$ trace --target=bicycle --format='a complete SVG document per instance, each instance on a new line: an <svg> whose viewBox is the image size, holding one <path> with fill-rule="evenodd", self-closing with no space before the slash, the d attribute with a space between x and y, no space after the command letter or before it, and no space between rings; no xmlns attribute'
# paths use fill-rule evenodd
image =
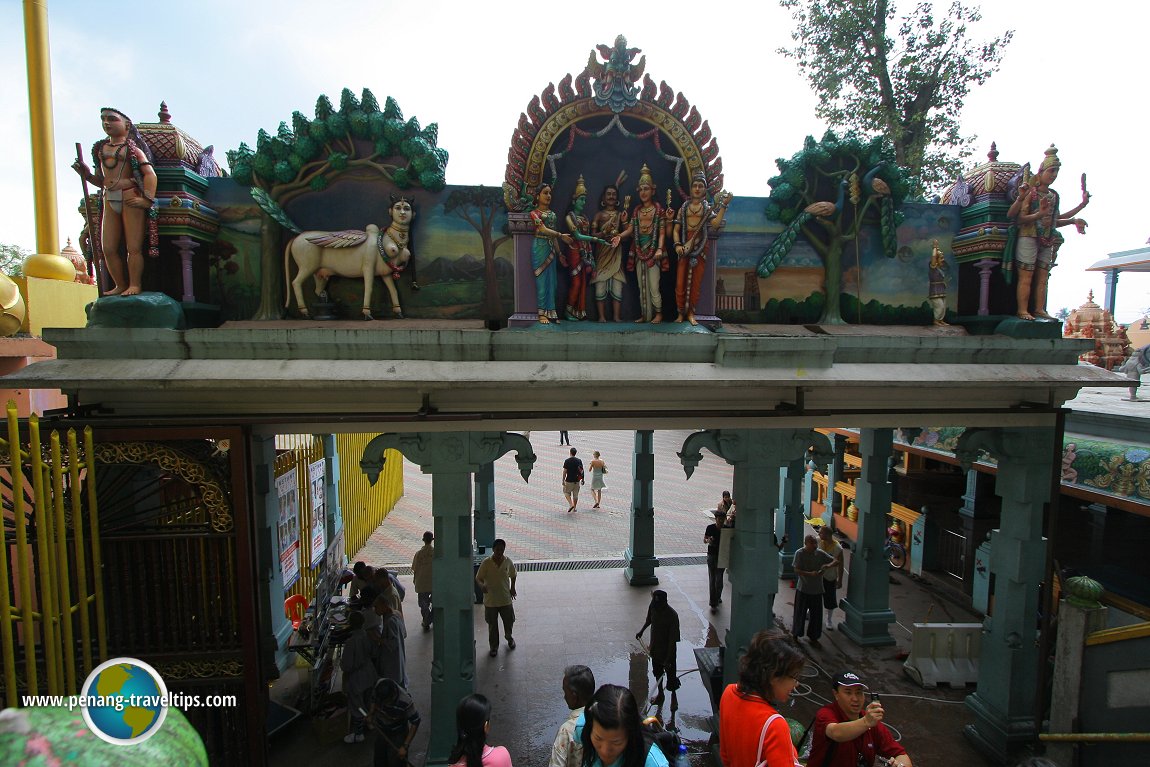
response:
<svg viewBox="0 0 1150 767"><path fill-rule="evenodd" d="M905 546L901 544L893 533L888 532L888 536L884 545L884 556L887 558L892 569L900 570L905 566L907 554Z"/></svg>

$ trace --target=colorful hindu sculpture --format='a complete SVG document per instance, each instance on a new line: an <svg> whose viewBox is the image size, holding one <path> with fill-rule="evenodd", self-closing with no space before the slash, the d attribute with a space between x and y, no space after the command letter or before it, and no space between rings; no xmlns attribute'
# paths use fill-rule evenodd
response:
<svg viewBox="0 0 1150 767"><path fill-rule="evenodd" d="M656 187L648 167L645 163L641 169L638 185L639 204L634 209L629 226L620 236L624 238L632 235L633 239L627 264L627 271L636 271L639 287L641 315L636 322L662 323L662 301L659 284L661 273L669 270L669 258L664 249L665 231L665 209L655 198Z"/></svg>
<svg viewBox="0 0 1150 767"><path fill-rule="evenodd" d="M1073 223L1080 234L1085 234L1086 221L1075 217L1089 202L1085 173L1081 177L1082 202L1070 211L1061 214L1059 207L1059 195L1050 187L1057 178L1061 165L1054 144L1046 150L1037 175L1029 178L1029 166L1024 166L1017 196L1007 214L1017 228L1015 255L1019 271L1016 292L1018 318L1026 320L1042 319L1055 320L1046 310L1049 273L1054 264L1057 250L1063 239L1056 229ZM1032 294L1034 311L1030 311Z"/></svg>
<svg viewBox="0 0 1150 767"><path fill-rule="evenodd" d="M947 284L945 255L938 245L938 241L936 238L933 242L932 252L928 269L928 301L932 309L933 317L933 324L937 326L947 326L949 323L945 322L946 308L946 298Z"/></svg>
<svg viewBox="0 0 1150 767"><path fill-rule="evenodd" d="M292 239L285 248L284 261L285 281L288 277L288 258L293 258L299 271L292 281L284 306L289 308L293 291L300 312L305 318L309 314L303 298L302 285L310 277L314 277L316 296L323 301L327 300L326 286L331 276L360 277L364 280L363 319L372 321L371 300L374 276L381 277L391 299L393 316L398 319L404 318L395 282L413 258L410 251L410 228L414 213L412 197L391 194L389 210L392 222L382 232L376 224L367 225L366 230L320 231L307 231ZM413 277L413 289L418 288Z"/></svg>
<svg viewBox="0 0 1150 767"><path fill-rule="evenodd" d="M100 110L101 124L108 137L93 144L92 151L95 173L79 158L72 166L84 181L97 185L101 191L101 234L98 248L115 285L104 291L105 295L135 295L142 291L145 230L149 232L149 256L158 257L159 240L153 204L155 199L158 181L150 148L133 123L123 112L105 106ZM120 256L121 244L126 248L126 259Z"/></svg>
<svg viewBox="0 0 1150 767"><path fill-rule="evenodd" d="M560 264L568 270L570 281L565 315L567 319L577 321L587 319L586 300L588 283L595 275L595 264L593 256L594 246L610 246L607 241L592 235L590 221L583 213L586 203L586 188L584 178L579 176L571 203L571 209L566 218L566 224L570 234L574 238L574 242L565 254L560 255Z"/></svg>
<svg viewBox="0 0 1150 767"><path fill-rule="evenodd" d="M597 106L609 108L612 112L618 114L638 103L640 88L637 84L642 77L645 69L645 55L633 66L631 62L642 50L638 48L628 48L626 38L622 35L617 35L613 48L601 43L591 52L585 71L594 81L594 100ZM596 58L596 49L604 60L601 64Z"/></svg>
<svg viewBox="0 0 1150 767"><path fill-rule="evenodd" d="M611 301L613 322L621 322L622 296L626 281L623 266L621 238L620 234L624 227L625 210L630 206L630 195L625 198L622 212L618 208L618 187L624 182L625 174L621 171L614 185L607 185L601 195L599 205L600 209L591 222L591 233L608 241L595 250L595 269L592 278L599 322L606 322L607 302Z"/></svg>
<svg viewBox="0 0 1150 767"><path fill-rule="evenodd" d="M708 231L718 229L721 225L732 196L729 192L721 193L713 207L706 199L707 184L705 174L699 171L692 178L689 200L678 210L673 229L673 241L678 260L676 270L676 300L678 312L676 322L688 321L692 325L697 325L694 310L699 300L706 263L706 250Z"/></svg>
<svg viewBox="0 0 1150 767"><path fill-rule="evenodd" d="M559 255L559 249L556 240L561 240L569 246L574 245L574 239L568 234L558 231L556 227L556 213L550 209L552 198L552 184L544 183L537 188L535 195L535 207L530 214L530 219L534 228L534 238L532 246L532 264L536 285L537 311L539 324L548 324L559 320L555 309L557 288L557 269L556 260Z"/></svg>

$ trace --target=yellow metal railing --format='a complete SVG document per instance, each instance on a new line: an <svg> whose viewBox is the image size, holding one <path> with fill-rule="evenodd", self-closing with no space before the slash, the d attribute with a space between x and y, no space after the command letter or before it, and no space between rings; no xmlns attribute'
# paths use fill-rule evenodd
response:
<svg viewBox="0 0 1150 767"><path fill-rule="evenodd" d="M377 482L372 486L360 469L359 462L367 445L377 434L341 434L336 436L337 451L339 455L340 475L338 493L343 514L345 535L345 549L350 559L354 558L404 494L403 471L403 456L397 451L389 449L385 451L385 464Z"/></svg>
<svg viewBox="0 0 1150 767"><path fill-rule="evenodd" d="M1087 635L1085 642L1087 646L1106 644L1114 642L1150 637L1150 621L1121 627L1105 629L1093 632Z"/></svg>
<svg viewBox="0 0 1150 767"><path fill-rule="evenodd" d="M21 446L20 424L15 405L9 401L7 440L0 439L0 456L10 480L5 490L5 518L11 508L12 541L7 535L8 523L0 527L0 653L3 657L4 703L8 706L18 705L21 689L16 660L19 653L23 655L23 690L25 694L75 694L88 673L107 655L107 644L92 431L85 428L81 446L75 429L68 430L63 448L59 431L50 432L46 462L37 415L28 419L28 448ZM76 646L80 647L80 664L77 668ZM93 640L97 647L97 659L92 656ZM43 663L43 686L38 663Z"/></svg>

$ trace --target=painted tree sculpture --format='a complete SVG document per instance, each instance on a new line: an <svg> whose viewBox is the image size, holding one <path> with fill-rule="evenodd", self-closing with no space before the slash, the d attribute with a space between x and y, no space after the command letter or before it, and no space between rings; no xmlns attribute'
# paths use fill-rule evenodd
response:
<svg viewBox="0 0 1150 767"><path fill-rule="evenodd" d="M498 188L480 186L463 187L453 190L448 196L444 204L445 211L466 221L480 236L483 249L485 269L485 295L481 313L484 319L495 319L504 317L498 290L498 279L496 270L495 253L499 246L511 239L511 234L505 234L497 238L493 237L492 223L503 210L505 194Z"/></svg>
<svg viewBox="0 0 1150 767"><path fill-rule="evenodd" d="M868 142L853 134L840 138L828 130L820 143L808 135L803 149L788 160L780 158L776 162L780 173L768 181L771 190L766 216L786 226L760 259L757 269L759 277L768 278L784 259L801 233L818 253L825 267L826 300L820 324L843 324L841 306L842 256L845 245L855 241L863 227L880 227L883 253L894 258L897 248L896 229L903 215L895 210L906 196L909 186L894 160L892 147L880 136Z"/></svg>
<svg viewBox="0 0 1150 767"><path fill-rule="evenodd" d="M251 188L252 197L267 215L266 226L273 220L290 231L301 231L283 208L305 194L323 192L338 177L388 181L401 189L420 187L434 193L444 189L448 152L437 146L438 126L433 122L422 129L416 117L405 121L397 103L389 96L382 111L373 93L365 87L360 100L345 87L337 112L325 94L317 98L314 121L297 111L293 112L291 127L281 121L275 137L260 128L254 152L245 142L227 154L234 181ZM264 236L261 251L261 302L254 319L277 319L281 314L283 276L278 238Z"/></svg>

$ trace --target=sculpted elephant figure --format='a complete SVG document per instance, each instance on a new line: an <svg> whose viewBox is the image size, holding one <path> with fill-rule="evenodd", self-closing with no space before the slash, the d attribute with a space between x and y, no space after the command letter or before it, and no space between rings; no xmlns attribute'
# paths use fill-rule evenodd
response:
<svg viewBox="0 0 1150 767"><path fill-rule="evenodd" d="M402 320L403 314L394 282L412 258L409 248L410 223L414 214L410 198L392 196L391 223L383 232L373 223L364 230L326 231L306 231L289 241L284 255L285 283L288 279L289 258L294 259L299 272L290 283L284 306L289 309L293 291L300 313L307 318L308 312L301 288L308 278L314 276L316 296L325 301L327 281L333 276L362 277L364 284L362 313L365 320L372 320L371 299L374 276L380 276L390 295L393 315Z"/></svg>

